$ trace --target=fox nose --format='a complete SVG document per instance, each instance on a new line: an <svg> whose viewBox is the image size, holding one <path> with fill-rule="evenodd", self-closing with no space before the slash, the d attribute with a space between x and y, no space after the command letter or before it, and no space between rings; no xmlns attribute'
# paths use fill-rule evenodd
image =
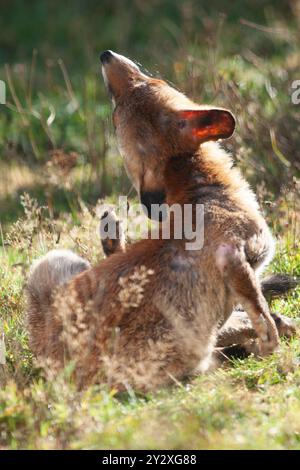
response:
<svg viewBox="0 0 300 470"><path fill-rule="evenodd" d="M102 53L101 52L100 59L102 63L103 64L108 63L110 61L113 56L113 52L109 50L107 50Z"/></svg>

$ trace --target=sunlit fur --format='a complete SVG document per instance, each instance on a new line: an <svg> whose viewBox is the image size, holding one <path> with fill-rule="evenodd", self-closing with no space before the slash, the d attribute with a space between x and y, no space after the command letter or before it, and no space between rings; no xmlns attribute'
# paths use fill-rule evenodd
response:
<svg viewBox="0 0 300 470"><path fill-rule="evenodd" d="M141 240L110 256L95 267L89 268L55 289L52 283L47 284L49 277L49 258L47 257L35 266L29 279L28 314L32 347L40 358L52 358L61 367L70 358L77 364L76 373L81 385L93 381L105 380L119 388L131 386L143 389L152 389L207 369L212 362L218 331L228 319L237 304L242 305L248 314L257 337L259 354L269 354L278 346L278 333L263 296L256 272L269 258L273 250L272 238L253 193L237 169L233 168L231 157L214 142L220 135L230 137L234 129L234 119L229 111L197 105L163 81L148 77L129 61L112 53L111 60L103 65L106 83L115 103L114 122L120 150L124 157L128 173L139 193L146 191L165 191L167 203L188 204L203 204L205 209L205 235L203 248L192 252L185 249L185 240ZM186 114L183 119L182 110L208 110L195 118L195 113ZM37 288L34 279L40 279Z"/></svg>

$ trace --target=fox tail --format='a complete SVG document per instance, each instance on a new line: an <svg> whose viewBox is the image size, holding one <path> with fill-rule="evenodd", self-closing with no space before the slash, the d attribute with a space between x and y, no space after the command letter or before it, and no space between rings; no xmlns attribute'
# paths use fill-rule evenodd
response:
<svg viewBox="0 0 300 470"><path fill-rule="evenodd" d="M90 264L82 258L68 250L52 250L43 257L35 262L32 266L26 286L27 302L27 319L31 346L35 353L42 354L44 349L46 334L47 315L49 315L53 299L53 293L56 288L66 283L77 274L89 269Z"/></svg>
<svg viewBox="0 0 300 470"><path fill-rule="evenodd" d="M285 274L274 274L262 279L261 283L262 291L267 300L270 300L274 298L282 296L288 293L293 289L300 285L300 278L295 277Z"/></svg>

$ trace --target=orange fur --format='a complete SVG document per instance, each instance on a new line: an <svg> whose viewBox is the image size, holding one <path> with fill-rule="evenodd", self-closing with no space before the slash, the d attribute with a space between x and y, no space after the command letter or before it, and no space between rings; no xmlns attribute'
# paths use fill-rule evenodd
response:
<svg viewBox="0 0 300 470"><path fill-rule="evenodd" d="M42 283L51 270L54 281L56 273L47 256L37 265L28 281L29 296L28 313L32 346L41 358L53 358L60 368L66 360L75 360L77 380L83 385L93 380L105 380L121 388L129 385L143 389L152 389L209 367L212 360L218 329L227 321L236 305L240 302L249 314L259 341L260 354L271 353L278 346L278 333L263 297L256 273L265 263L273 249L271 235L257 204L253 193L237 169L233 168L231 159L213 140L230 136L234 129L234 119L229 111L197 105L163 81L147 77L131 61L108 51L102 59L104 78L115 102L114 121L120 150L124 157L127 170L141 197L165 194L168 204L203 204L205 211L205 230L204 245L201 250L187 251L185 247L186 240L142 240L112 255L97 266L85 270L60 286L59 273L56 279L57 288L44 289L42 299L33 282L38 276Z"/></svg>

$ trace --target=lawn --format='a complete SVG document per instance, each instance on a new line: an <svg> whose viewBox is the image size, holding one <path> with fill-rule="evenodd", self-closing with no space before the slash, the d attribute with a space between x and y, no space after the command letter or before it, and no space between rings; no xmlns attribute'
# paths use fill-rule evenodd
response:
<svg viewBox="0 0 300 470"><path fill-rule="evenodd" d="M121 396L104 386L95 386L79 392L71 380L71 369L67 368L58 376L52 375L45 364L37 364L28 346L24 314L25 308L23 286L31 261L55 246L71 248L95 263L102 257L100 243L95 235L98 223L97 210L92 206L88 207L81 201L81 209L77 210L75 223L70 213L62 213L59 218L52 219L47 208L39 207L38 202L25 193L21 198L21 205L24 215L8 227L5 237L5 244L1 249L0 278L1 282L0 309L4 327L7 365L1 367L0 416L0 447L5 448L69 448L73 449L124 448L172 448L176 449L191 448L300 448L300 346L298 337L289 342L282 341L280 351L268 358L261 360L253 357L236 361L205 376L193 378L187 383L177 383L172 387L147 396L137 395L131 390ZM270 268L270 272L287 272L300 276L300 255L298 237L299 213L284 207L280 208L282 226L288 227L277 241L278 247L277 254ZM300 287L286 298L273 301L272 309L296 319L300 316ZM285 222L283 213L288 219L290 223ZM110 198L107 203L115 202Z"/></svg>
<svg viewBox="0 0 300 470"><path fill-rule="evenodd" d="M0 79L6 82L8 103L0 106L0 317L5 337L6 363L0 367L0 449L167 449L300 449L300 343L297 337L289 342L282 340L280 350L268 358L237 360L213 372L147 395L136 394L133 389L121 395L104 384L78 391L71 380L71 365L58 375L53 375L46 365L37 362L29 348L25 314L24 284L32 261L54 247L71 248L94 264L104 258L97 233L99 218L98 205L115 203L119 195L130 194L130 201L136 200L118 154L110 117L111 109L101 80L98 59L99 51L109 48L135 58L155 74L159 73L196 100L230 108L237 116L237 131L226 145L254 189L277 242L277 253L267 272L289 273L300 277L300 106L291 102L291 82L300 78L300 1L270 1L234 2L228 12L228 2L214 0L204 7L195 1L155 1L151 7L147 1L119 2L66 2L56 17L57 0L32 2L30 15L25 15L26 3L19 0L4 5L0 20ZM300 287L286 297L272 302L271 309L297 320L300 316Z"/></svg>

